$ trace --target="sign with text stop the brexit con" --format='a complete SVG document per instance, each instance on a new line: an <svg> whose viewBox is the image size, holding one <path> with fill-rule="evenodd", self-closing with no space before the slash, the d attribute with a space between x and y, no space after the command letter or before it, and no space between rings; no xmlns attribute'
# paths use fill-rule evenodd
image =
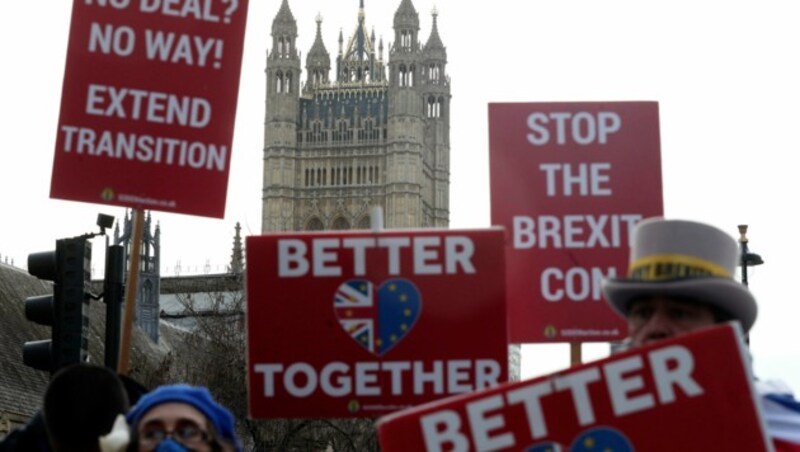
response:
<svg viewBox="0 0 800 452"><path fill-rule="evenodd" d="M508 383L489 389L444 399L384 416L377 422L380 445L383 452L406 451L568 451L572 452L607 451L621 452L644 451L771 451L758 398L753 386L747 353L741 339L741 329L734 322L619 354L548 376L520 382Z"/></svg>
<svg viewBox="0 0 800 452"><path fill-rule="evenodd" d="M50 196L54 198L215 217L224 217L248 0L74 0L63 84Z"/></svg>
<svg viewBox="0 0 800 452"><path fill-rule="evenodd" d="M604 301L600 284L604 277L624 277L627 271L630 234L633 226L643 218L663 215L658 107L656 102L588 102L584 103L497 103L489 105L491 224L504 226L510 235L507 256L509 331L511 342L577 342L618 340L626 336L625 323Z"/></svg>
<svg viewBox="0 0 800 452"><path fill-rule="evenodd" d="M247 238L247 326L249 415L254 418L353 417L374 417L450 395L482 389L507 381L508 356L504 280L504 232L498 228L472 231L436 230L370 233L360 232L252 236Z"/></svg>

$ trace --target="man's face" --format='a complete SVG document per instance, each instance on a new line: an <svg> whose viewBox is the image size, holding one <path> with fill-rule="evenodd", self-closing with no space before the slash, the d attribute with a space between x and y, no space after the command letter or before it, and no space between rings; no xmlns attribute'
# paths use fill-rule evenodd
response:
<svg viewBox="0 0 800 452"><path fill-rule="evenodd" d="M627 314L629 336L633 346L641 346L660 340L695 331L715 323L715 319L712 309L707 305L699 303L674 299L662 296L655 296L650 298L642 299L633 302Z"/></svg>

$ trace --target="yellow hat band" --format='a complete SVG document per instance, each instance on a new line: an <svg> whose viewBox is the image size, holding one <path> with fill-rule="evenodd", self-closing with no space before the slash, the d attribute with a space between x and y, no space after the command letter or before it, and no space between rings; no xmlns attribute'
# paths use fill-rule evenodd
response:
<svg viewBox="0 0 800 452"><path fill-rule="evenodd" d="M629 279L644 281L654 281L681 278L702 277L711 276L733 278L726 268L709 261L686 255L676 254L663 254L661 255L652 255L636 260L630 264L628 275Z"/></svg>

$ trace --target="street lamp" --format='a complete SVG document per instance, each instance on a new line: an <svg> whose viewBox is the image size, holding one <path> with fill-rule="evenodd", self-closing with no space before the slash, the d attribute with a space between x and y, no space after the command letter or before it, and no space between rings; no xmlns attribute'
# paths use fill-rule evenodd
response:
<svg viewBox="0 0 800 452"><path fill-rule="evenodd" d="M764 263L760 255L750 252L748 246L749 239L746 236L748 228L748 225L738 225L738 229L740 234L740 240L739 238L741 252L739 266L742 266L742 283L748 287L747 268L750 266L756 266Z"/></svg>
<svg viewBox="0 0 800 452"><path fill-rule="evenodd" d="M748 225L738 225L738 228L740 235L739 243L741 252L739 266L741 266L742 283L747 287L748 283L747 270L749 266L756 266L764 263L760 255L750 252L748 246L749 240L746 235L748 229ZM745 334L745 343L749 346L750 342L749 338L749 334Z"/></svg>

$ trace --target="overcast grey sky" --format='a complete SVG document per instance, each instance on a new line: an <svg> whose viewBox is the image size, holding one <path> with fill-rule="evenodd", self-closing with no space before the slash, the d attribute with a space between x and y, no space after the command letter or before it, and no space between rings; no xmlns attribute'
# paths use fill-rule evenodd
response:
<svg viewBox="0 0 800 452"><path fill-rule="evenodd" d="M750 224L751 250L761 254L766 264L750 271L750 286L760 301L761 312L751 335L756 373L763 378L782 378L796 390L800 389L799 329L795 327L800 310L796 284L798 244L796 196L800 190L794 155L798 149L800 63L796 62L800 32L796 22L800 8L795 2L771 0L756 3L740 1L564 0L501 0L473 3L456 0L412 0L420 15L422 42L429 37L432 7L439 9L439 33L447 49L452 88L451 149L451 228L489 227L487 102L503 102L652 100L659 101L665 212L668 217L704 220L737 236L736 225ZM69 0L4 1L0 18L0 60L4 71L0 88L0 117L4 147L0 163L1 213L0 258L24 267L27 253L51 249L56 238L92 231L99 211L121 217L125 209L48 199L71 6ZM201 273L207 261L213 271L222 271L229 260L235 224L241 221L244 235L259 233L266 48L272 21L280 6L280 0L250 0L225 218L221 220L153 212L162 232L162 271L168 276L180 260L184 273ZM340 28L347 40L356 24L358 0L289 0L299 28L298 46L305 56L314 37L316 15L321 13L327 50L335 55ZM525 346L522 373L528 376L566 366L570 354L565 346ZM400 0L365 0L366 22L388 46L392 39L392 16ZM587 347L586 358L602 353L605 346Z"/></svg>

